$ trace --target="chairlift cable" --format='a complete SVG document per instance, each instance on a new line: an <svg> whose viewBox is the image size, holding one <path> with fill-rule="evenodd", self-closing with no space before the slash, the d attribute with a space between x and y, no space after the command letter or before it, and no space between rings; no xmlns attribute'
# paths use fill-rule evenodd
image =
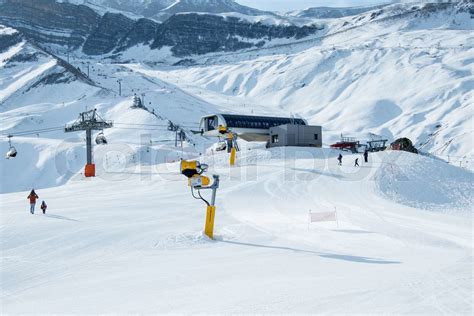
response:
<svg viewBox="0 0 474 316"><path fill-rule="evenodd" d="M7 134L5 133L0 134L5 137L10 137L21 136L32 135L41 133L45 133L62 130L65 127L50 127L52 128L47 128L34 130L20 131L21 132L10 133Z"/></svg>
<svg viewBox="0 0 474 316"><path fill-rule="evenodd" d="M4 137L16 137L32 135L47 133L63 130L65 128L62 126L60 127L53 127L33 130L29 130L11 133L1 133L0 135ZM164 129L160 128L155 128L153 129L149 128L127 127L119 127L115 126L115 128L119 129L142 130L150 130L154 131L155 130L159 131L158 130L162 131ZM114 123L120 125L139 126L162 127L167 127L167 125L163 125L141 124L132 124L118 123Z"/></svg>

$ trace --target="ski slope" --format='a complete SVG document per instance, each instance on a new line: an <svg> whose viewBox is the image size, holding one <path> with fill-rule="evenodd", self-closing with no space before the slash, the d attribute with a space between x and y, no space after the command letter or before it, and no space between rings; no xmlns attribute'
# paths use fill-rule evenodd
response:
<svg viewBox="0 0 474 316"><path fill-rule="evenodd" d="M174 146L175 133L167 130L169 120L186 127L187 131L198 128L200 117L215 111L213 105L198 97L183 91L171 83L131 72L129 68L118 65L104 64L95 60L90 61L90 76L98 85L92 86L79 80L71 80L48 83L47 78L52 73L65 73L66 79L70 74L57 64L44 73L30 72L33 62L21 62L15 61L18 57L30 54L39 55L47 65L55 63L55 60L40 53L25 45L24 49L11 48L5 60L9 63L7 80L27 74L31 80L24 80L24 85L16 85L10 89L11 85L0 86L0 91L10 94L1 104L0 120L1 148L8 150L8 135L13 134L12 142L19 153L15 159L8 160L0 159L0 173L3 180L0 184L0 193L28 190L33 187L43 188L65 184L75 174L83 170L85 158L85 132L64 134L64 126L75 121L80 112L96 109L101 117L114 122L114 128L104 131L110 144L107 149L96 146L94 156L99 168L104 168L125 162L130 165L160 163L174 161L186 156L188 152L198 153L204 151L208 140L200 139L196 148L186 142L183 149L177 150ZM149 111L138 109L131 109L133 94L146 94L145 102ZM71 64L76 68L85 69L86 61L71 60ZM118 78L124 80L121 97L116 91ZM188 131L188 138L193 139L192 133ZM101 131L94 131L94 137Z"/></svg>
<svg viewBox="0 0 474 316"><path fill-rule="evenodd" d="M169 47L157 52L135 47L121 55L122 60L71 56L70 64L84 73L89 65L91 84L78 79L53 56L23 41L0 53L0 149L8 151L7 135L13 134L12 143L18 151L16 159L0 159L0 298L1 314L43 314L270 313L451 314L469 315L473 313L473 201L472 146L473 50L472 21L464 14L452 16L449 12L421 19L383 19L365 23L370 14L364 15L357 25L328 36L235 53L192 56L196 66L169 66L179 60L169 56ZM229 169L227 153L214 151L216 140L194 135L201 116L221 112L281 116L296 115L323 126L324 148L264 148L264 144L240 141L237 166ZM370 155L368 164L352 167L358 155L343 153L343 167L336 166L337 152L327 148L342 133L365 138L370 131L390 138L409 137L430 156L388 151ZM179 159L197 159L210 165L209 173L221 176L221 186L217 195L216 240L203 237L205 203L193 199L185 178L179 174ZM98 177L84 179L85 133L64 134L63 125L73 123L81 112L95 108L103 119L114 121L114 127L104 131L109 145L93 147ZM47 214L30 215L27 195L32 187L49 204ZM309 212L337 212L338 222L307 223ZM168 130L168 120L183 127L191 141L175 148L175 133ZM130 108L134 94L144 97L147 110ZM340 26L344 20L330 20L327 25ZM121 95L117 89L121 78Z"/></svg>
<svg viewBox="0 0 474 316"><path fill-rule="evenodd" d="M367 140L369 132L382 135L391 141L400 137L408 137L421 149L458 166L473 170L472 146L473 52L472 20L467 13L440 12L424 17L390 17L406 10L406 5L393 5L374 21L369 21L370 13L347 19L359 21L353 27L339 28L347 18L326 21L331 27L327 36L250 51L192 56L197 66L171 67L178 59L170 56L169 48L153 52L141 46L132 48L121 56L123 63L108 59L71 55L70 64L84 72L90 64L90 78L97 86L92 86L80 80L70 80L70 73L54 83L47 80L65 71L58 64L46 69L55 62L54 58L23 42L2 53L0 95L9 96L1 101L0 145L5 153L8 148L6 135L13 133L62 126L75 120L79 112L94 108L106 119L127 124L166 124L167 120L186 126L188 130L197 129L201 116L221 112L290 116L301 116L313 124L322 125L325 147L338 140L341 133ZM64 184L71 176L82 169L84 150L83 133L65 135L59 131L14 137L12 143L20 148L19 163L0 161L0 173L10 184L0 186L0 192L13 192L33 187L42 188ZM117 125L106 132L112 144L132 144L130 152L144 148L140 134L153 134L145 142L155 139L173 146L174 135L161 126L153 130L139 129L131 125ZM65 147L70 148L67 161L70 168L67 176L57 173L52 162L45 170L33 150L37 145L33 137L47 138L52 152L67 138ZM136 112L127 108L134 94L145 94L145 105L160 117L145 116L133 117ZM200 148L191 151L201 153L209 143L198 138L195 142ZM18 176L16 170L29 170L17 181L12 181ZM122 80L122 96L118 95L118 79ZM131 152L128 161L134 160Z"/></svg>
<svg viewBox="0 0 474 316"><path fill-rule="evenodd" d="M128 168L102 175L93 179L75 178L66 185L36 192L50 205L47 214L29 215L25 192L1 194L2 308L4 313L341 313L389 313L468 314L472 312L472 198L470 194L462 201L445 203L442 210L423 210L398 203L386 197L388 179L376 176L386 166L406 161L422 164L434 176L441 169L446 170L438 179L444 181L456 180L444 194L449 196L468 185L472 188L472 174L426 157L385 153L370 156L370 163L356 169L351 166L354 157L347 155L342 168L336 167L335 153L327 150L267 150L255 149L239 152L238 166L231 169L227 166L227 154L207 154L200 159L214 166L210 173L221 174L221 187L218 192L215 242L202 236L205 205L191 197L185 178L179 174L177 163ZM339 223L308 223L308 211L329 211L337 207ZM417 173L410 169L402 186L430 194L438 192L418 188ZM402 198L410 193L400 191Z"/></svg>

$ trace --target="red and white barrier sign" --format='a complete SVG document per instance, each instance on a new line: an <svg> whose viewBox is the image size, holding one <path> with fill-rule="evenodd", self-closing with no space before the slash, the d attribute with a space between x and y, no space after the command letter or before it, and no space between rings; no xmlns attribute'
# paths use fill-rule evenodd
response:
<svg viewBox="0 0 474 316"><path fill-rule="evenodd" d="M309 223L318 222L328 222L335 221L338 226L338 222L337 211L335 207L335 210L330 212L312 212L310 209L309 214L308 225L309 227Z"/></svg>
<svg viewBox="0 0 474 316"><path fill-rule="evenodd" d="M324 212L310 213L310 222L324 222L335 221L337 220L337 216L335 211L333 212Z"/></svg>

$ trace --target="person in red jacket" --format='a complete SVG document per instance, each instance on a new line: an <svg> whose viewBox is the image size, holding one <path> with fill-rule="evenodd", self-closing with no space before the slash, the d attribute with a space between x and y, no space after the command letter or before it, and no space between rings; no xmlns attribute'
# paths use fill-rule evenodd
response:
<svg viewBox="0 0 474 316"><path fill-rule="evenodd" d="M39 197L38 196L35 192L34 189L32 189L28 197L26 198L30 200L30 213L33 214L34 214L35 207L36 201Z"/></svg>

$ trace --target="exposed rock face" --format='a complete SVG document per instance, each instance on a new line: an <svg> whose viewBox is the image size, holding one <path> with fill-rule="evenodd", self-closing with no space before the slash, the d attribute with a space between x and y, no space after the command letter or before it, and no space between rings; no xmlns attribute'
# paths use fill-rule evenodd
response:
<svg viewBox="0 0 474 316"><path fill-rule="evenodd" d="M153 50L168 46L175 55L181 57L197 54L203 54L221 51L232 51L261 46L275 38L293 38L298 39L316 33L319 29L315 26L302 27L251 23L237 18L195 13L173 15L162 24L146 19L133 20L121 14L107 13L102 16L87 6L49 0L0 0L0 23L14 28L20 31L20 35L5 37L0 43L0 50L10 45L22 35L45 48L59 46L66 50L82 49L85 54L98 55L121 52L132 46L140 44L149 45ZM212 12L220 12L225 9L248 14L259 13L253 9L240 5L230 0L183 0L163 9L163 5L169 0L147 3L148 7L154 5L163 12L172 13L195 7L200 4L205 4L207 9ZM412 10L406 10L399 14L429 15L441 10L451 9L474 13L472 0L463 0L455 3L448 3L419 5ZM329 14L352 14L361 8L352 10L348 9L331 9ZM379 10L371 12L369 21L385 11ZM118 0L102 0L111 3ZM122 1L115 5L123 5ZM136 5L130 0L130 5ZM359 15L358 19L365 18Z"/></svg>
<svg viewBox="0 0 474 316"><path fill-rule="evenodd" d="M152 43L157 33L158 27L159 29L159 24L147 19L139 19L133 26L129 31L121 40L118 46L117 50L121 51L129 47L139 44L143 44L148 45Z"/></svg>
<svg viewBox="0 0 474 316"><path fill-rule="evenodd" d="M55 71L50 73L46 75L42 78L31 85L27 91L31 90L39 86L43 85L64 84L72 82L76 80L78 78L71 73L65 70L57 69L55 69Z"/></svg>
<svg viewBox="0 0 474 316"><path fill-rule="evenodd" d="M97 7L101 8L105 7L128 12L147 17L150 17L173 4L176 0L155 0L151 1L143 0L67 0L70 2L76 4L82 4L90 6L92 8Z"/></svg>
<svg viewBox="0 0 474 316"><path fill-rule="evenodd" d="M298 39L314 33L319 30L317 27L308 27L284 26L266 25L259 23L249 23L233 17L224 18L220 16L193 14L183 14L179 15L175 15L159 26L156 38L151 47L154 48L160 48L164 46L171 46L173 53L177 56L185 56L193 54L202 54L219 51L231 51L263 45L265 41L274 38L294 38Z"/></svg>
<svg viewBox="0 0 474 316"><path fill-rule="evenodd" d="M108 53L114 50L124 35L130 32L134 25L134 21L120 14L106 13L101 19L94 31L90 34L83 46L83 52L89 55L99 55Z"/></svg>
<svg viewBox="0 0 474 316"><path fill-rule="evenodd" d="M0 7L0 23L13 27L29 37L39 43L57 44L74 48L80 47L98 23L100 16L88 7L81 5L73 5L66 3L57 3L53 0L7 0Z"/></svg>
<svg viewBox="0 0 474 316"><path fill-rule="evenodd" d="M301 38L317 32L318 28L314 26L307 26L303 27L267 25L259 23L252 23L233 17L224 17L206 14L182 14L174 15L162 24L146 19L133 20L121 14L107 13L101 16L87 6L56 2L55 0L3 0L0 4L0 23L10 26L22 32L27 38L44 47L59 45L68 49L82 48L83 53L90 55L99 55L111 53L117 53L137 44L150 45L152 49L158 49L168 45L176 56L184 56L221 51L233 51L246 48L261 46L275 38ZM215 0L216 8L220 8L217 4L238 5L232 1Z"/></svg>
<svg viewBox="0 0 474 316"><path fill-rule="evenodd" d="M357 15L365 12L382 8L385 6L381 5L380 6L364 7L349 7L345 8L327 7L318 7L310 8L300 11L295 11L290 13L290 15L299 17L312 18L322 19L339 18L349 16Z"/></svg>
<svg viewBox="0 0 474 316"><path fill-rule="evenodd" d="M148 16L163 21L175 14L183 13L196 12L219 13L237 12L238 13L252 16L263 15L275 15L274 13L260 10L241 5L232 0L181 0L176 2L172 5Z"/></svg>
<svg viewBox="0 0 474 316"><path fill-rule="evenodd" d="M2 32L4 29L1 25L0 28L0 53L7 50L8 48L21 42L22 41L22 37L21 33L17 32Z"/></svg>
<svg viewBox="0 0 474 316"><path fill-rule="evenodd" d="M274 13L264 11L241 5L233 0L181 0L179 1L173 0L89 0L59 0L64 2L67 1L76 4L83 4L102 12L106 8L111 8L125 12L131 13L160 21L164 21L172 15L180 13L198 12L215 13L222 13L235 12L247 15L255 16L260 15L274 15Z"/></svg>

